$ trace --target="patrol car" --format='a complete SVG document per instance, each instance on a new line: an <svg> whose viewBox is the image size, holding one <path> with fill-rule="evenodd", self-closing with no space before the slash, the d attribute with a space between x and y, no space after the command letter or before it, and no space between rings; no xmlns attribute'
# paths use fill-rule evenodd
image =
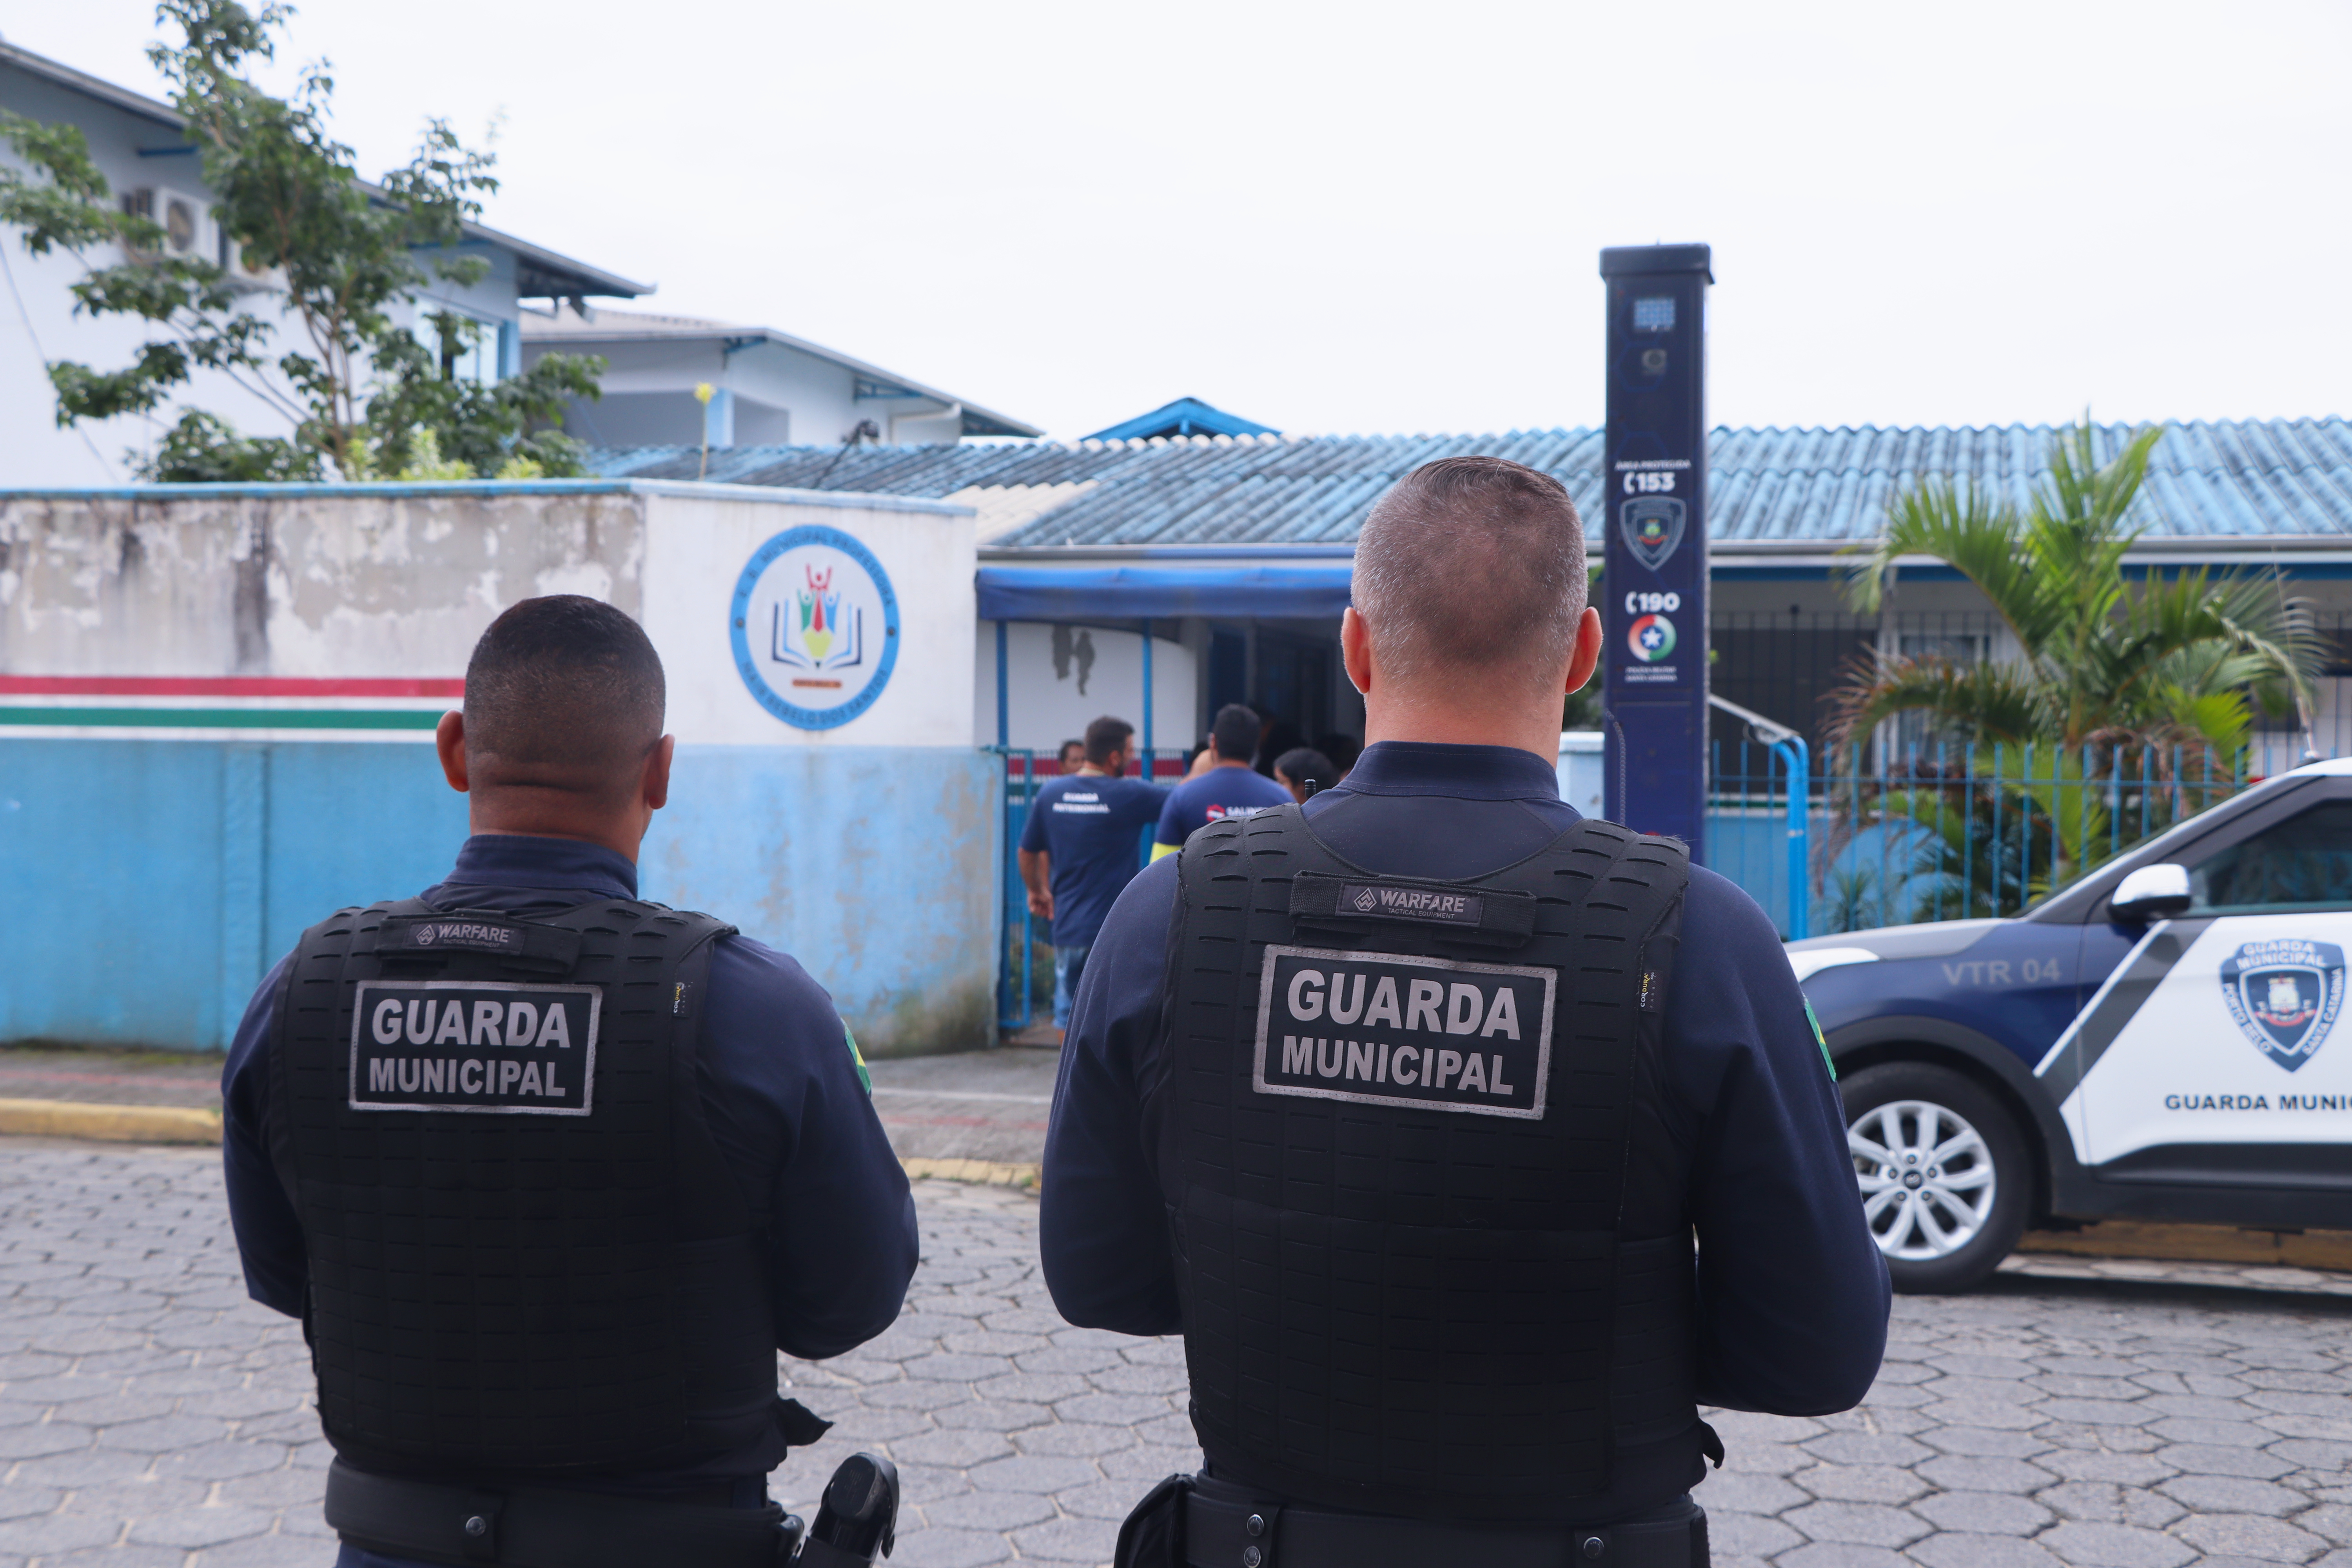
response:
<svg viewBox="0 0 2352 1568"><path fill-rule="evenodd" d="M2352 1226L2352 1039L2338 1041L2352 931L2352 758L2296 768L2179 824L2016 918L1964 920L1866 931L1790 942L1788 952L1836 1068L1866 1210L1898 1289L1965 1289L1991 1272L2031 1223L2124 1217L2285 1229Z"/></svg>

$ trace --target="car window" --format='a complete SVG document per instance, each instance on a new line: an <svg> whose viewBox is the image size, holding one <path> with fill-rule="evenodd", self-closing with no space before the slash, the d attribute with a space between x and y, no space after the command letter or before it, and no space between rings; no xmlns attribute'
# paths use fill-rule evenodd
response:
<svg viewBox="0 0 2352 1568"><path fill-rule="evenodd" d="M2329 801L2314 806L2215 853L2191 868L2192 911L2205 913L2258 913L2352 907L2352 801Z"/></svg>

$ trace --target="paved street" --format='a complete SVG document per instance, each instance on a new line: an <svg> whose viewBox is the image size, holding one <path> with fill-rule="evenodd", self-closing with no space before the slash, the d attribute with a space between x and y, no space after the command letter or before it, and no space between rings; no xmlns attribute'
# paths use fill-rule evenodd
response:
<svg viewBox="0 0 2352 1568"><path fill-rule="evenodd" d="M1732 1463L1703 1487L1722 1564L1809 1568L1915 1563L1943 1568L2251 1562L2352 1564L2352 1301L2304 1292L2012 1274L1969 1299L1901 1300L1889 1366L1861 1411L1817 1421L1723 1416ZM325 1452L308 1405L308 1369L298 1329L243 1300L211 1151L121 1149L17 1139L0 1141L0 1568L75 1563L190 1568L331 1561L317 1504ZM902 1464L908 1504L896 1564L927 1568L1029 1560L1105 1562L1117 1520L1154 1478L1196 1462L1181 1408L1180 1347L1068 1329L1051 1311L1034 1265L1034 1202L1015 1192L921 1183L926 1258L905 1317L876 1344L822 1366L787 1363L802 1400L840 1423L836 1436L787 1465L777 1490L805 1502L851 1447L877 1447Z"/></svg>

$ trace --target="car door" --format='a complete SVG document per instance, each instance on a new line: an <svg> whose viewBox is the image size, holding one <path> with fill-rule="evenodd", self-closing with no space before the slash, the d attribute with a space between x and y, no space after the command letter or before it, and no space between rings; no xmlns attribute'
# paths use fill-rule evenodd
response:
<svg viewBox="0 0 2352 1568"><path fill-rule="evenodd" d="M2352 781L2333 778L2235 831L2193 846L2179 858L2189 868L2193 901L2179 919L2151 922L2084 1012L2076 1030L2076 1080L2062 1107L2083 1163L2101 1180L2195 1185L2296 1187L2339 1185L2352 1164L2352 1044L2336 1040L2347 994L2347 952L2352 952Z"/></svg>

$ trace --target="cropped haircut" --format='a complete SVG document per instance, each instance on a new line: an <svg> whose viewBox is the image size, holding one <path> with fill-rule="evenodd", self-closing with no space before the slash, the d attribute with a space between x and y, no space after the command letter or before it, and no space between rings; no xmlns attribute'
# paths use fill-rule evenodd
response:
<svg viewBox="0 0 2352 1568"><path fill-rule="evenodd" d="M1104 716L1089 723L1085 733L1085 744L1087 762L1097 766L1105 765L1115 752L1123 748L1134 731L1133 725L1113 716Z"/></svg>
<svg viewBox="0 0 2352 1568"><path fill-rule="evenodd" d="M1213 721L1211 733L1219 759L1248 764L1254 761L1261 730L1261 719L1255 710L1243 704L1234 703L1219 708Z"/></svg>
<svg viewBox="0 0 2352 1568"><path fill-rule="evenodd" d="M1449 458L1423 465L1396 483L1374 505L1360 531L1352 574L1352 602L1365 621L1383 678L1405 685L1452 674L1525 683L1531 694L1554 680L1570 657L1588 592L1582 523L1564 486L1552 476L1497 457Z"/></svg>
<svg viewBox="0 0 2352 1568"><path fill-rule="evenodd" d="M625 795L662 734L667 685L659 658L642 628L626 614L596 599L564 594L524 600L498 616L475 647L466 673L464 711L467 758L486 785L528 784Z"/></svg>

